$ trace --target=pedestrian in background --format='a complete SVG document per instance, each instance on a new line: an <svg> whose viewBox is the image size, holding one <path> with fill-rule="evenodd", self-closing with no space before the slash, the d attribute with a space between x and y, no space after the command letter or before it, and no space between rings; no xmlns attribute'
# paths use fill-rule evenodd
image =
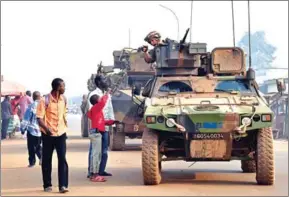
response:
<svg viewBox="0 0 289 197"><path fill-rule="evenodd" d="M28 159L29 163L28 167L32 167L35 166L36 160L35 154L37 156L39 160L39 165L41 165L42 150L41 143L41 134L39 126L36 115L36 110L41 97L40 93L36 90L33 94L33 103L29 105L24 114L23 120L22 120L20 128L22 135L24 135L26 131L27 133L27 141L28 155L29 155Z"/></svg>
<svg viewBox="0 0 289 197"><path fill-rule="evenodd" d="M19 101L20 110L20 114L19 117L21 122L24 116L24 112L25 114L26 110L31 103L32 105L33 100L32 102L31 93L31 91L26 91L25 95L21 97Z"/></svg>
<svg viewBox="0 0 289 197"><path fill-rule="evenodd" d="M5 98L1 103L1 117L2 121L1 128L1 140L6 139L7 137L7 132L9 124L9 120L11 119L13 113L12 112L11 104L10 102L10 98L9 96L5 96Z"/></svg>

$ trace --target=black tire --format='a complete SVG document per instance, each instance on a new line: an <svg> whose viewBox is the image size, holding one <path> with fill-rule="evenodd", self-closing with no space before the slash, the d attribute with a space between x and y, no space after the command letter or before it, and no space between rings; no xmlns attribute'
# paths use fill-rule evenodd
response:
<svg viewBox="0 0 289 197"><path fill-rule="evenodd" d="M255 173L256 171L256 161L254 160L248 160L244 161L241 161L241 167L244 173Z"/></svg>
<svg viewBox="0 0 289 197"><path fill-rule="evenodd" d="M273 138L272 129L273 128L264 128L260 130L259 131L257 135L257 140L256 161L257 166L256 164L257 169L256 174L256 180L259 185L273 185L275 180L274 158Z"/></svg>
<svg viewBox="0 0 289 197"><path fill-rule="evenodd" d="M120 151L124 150L125 146L125 135L124 131L120 131L120 129L124 129L120 126L122 125L116 125L116 127L110 127L109 134L109 147L111 151ZM118 132L117 130L118 128Z"/></svg>
<svg viewBox="0 0 289 197"><path fill-rule="evenodd" d="M88 132L89 134L88 129L89 127L88 126L89 122L87 117L84 115L82 115L81 122L81 136L84 137L88 137Z"/></svg>
<svg viewBox="0 0 289 197"><path fill-rule="evenodd" d="M156 185L160 184L161 180L161 165L159 147L159 142L157 133L154 131L146 128L144 131L142 139L142 167L144 184L147 185Z"/></svg>

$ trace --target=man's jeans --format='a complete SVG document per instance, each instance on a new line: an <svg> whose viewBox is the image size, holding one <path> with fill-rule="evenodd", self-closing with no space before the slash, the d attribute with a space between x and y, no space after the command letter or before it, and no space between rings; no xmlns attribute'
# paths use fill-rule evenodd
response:
<svg viewBox="0 0 289 197"><path fill-rule="evenodd" d="M103 132L101 132L102 136L102 149L101 153L102 157L101 156L101 161L99 169L99 173L101 174L101 173L105 172L105 170L108 158L108 154L109 138L109 132L107 131ZM88 164L89 162L88 169L88 177L90 174L90 167L92 151L92 144L90 143L88 159Z"/></svg>
<svg viewBox="0 0 289 197"><path fill-rule="evenodd" d="M101 155L101 145L102 137L100 133L98 132L96 133L90 133L89 135L91 147L90 160L89 166L90 166L89 172L95 174L99 173L99 169L101 160L102 153Z"/></svg>
<svg viewBox="0 0 289 197"><path fill-rule="evenodd" d="M11 119L2 119L1 132L1 140L4 139L6 139L7 135L8 125L9 127L9 120Z"/></svg>
<svg viewBox="0 0 289 197"><path fill-rule="evenodd" d="M35 165L36 159L35 155L37 155L38 159L41 160L42 155L41 138L42 137L38 137L31 135L27 130L27 146L28 150L29 158L28 158L30 166L31 165Z"/></svg>
<svg viewBox="0 0 289 197"><path fill-rule="evenodd" d="M43 151L42 160L42 168L43 186L44 188L51 187L52 185L51 177L52 167L52 158L54 149L56 149L58 160L58 183L59 188L63 187L63 186L67 188L68 186L69 173L69 169L66 158L66 143L67 135L65 132L63 135L55 137L42 134Z"/></svg>

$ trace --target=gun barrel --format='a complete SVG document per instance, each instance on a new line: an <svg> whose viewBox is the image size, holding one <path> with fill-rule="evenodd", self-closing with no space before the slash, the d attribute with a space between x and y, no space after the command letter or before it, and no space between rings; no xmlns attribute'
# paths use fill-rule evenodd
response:
<svg viewBox="0 0 289 197"><path fill-rule="evenodd" d="M181 42L182 44L186 42L185 41L187 37L188 33L190 29L189 27L186 31L186 32Z"/></svg>

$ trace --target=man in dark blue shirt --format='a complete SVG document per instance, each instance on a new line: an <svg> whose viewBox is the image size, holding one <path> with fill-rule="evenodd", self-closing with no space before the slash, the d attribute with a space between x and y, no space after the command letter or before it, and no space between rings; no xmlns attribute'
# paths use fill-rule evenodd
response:
<svg viewBox="0 0 289 197"><path fill-rule="evenodd" d="M8 127L10 118L11 118L12 114L12 110L10 102L10 98L9 96L5 96L5 98L1 103L1 120L2 118L1 140L6 139Z"/></svg>

